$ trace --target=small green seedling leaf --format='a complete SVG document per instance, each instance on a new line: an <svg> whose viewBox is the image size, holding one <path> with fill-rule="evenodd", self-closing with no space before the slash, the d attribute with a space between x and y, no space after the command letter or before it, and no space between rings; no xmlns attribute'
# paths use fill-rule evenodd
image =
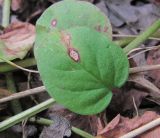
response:
<svg viewBox="0 0 160 138"><path fill-rule="evenodd" d="M124 54L122 49L116 45L104 35L94 29L87 27L74 27L64 30L54 29L54 31L44 32L45 34L43 39L46 39L43 42L39 40L42 37L37 37L34 50L37 63L42 79L46 88L52 97L54 97L56 101L72 111L77 113L86 115L90 114L94 114L98 113L102 111L107 107L110 102L112 97L112 93L111 91L114 87L118 87L122 86L128 77L128 68L129 68L127 56Z"/></svg>

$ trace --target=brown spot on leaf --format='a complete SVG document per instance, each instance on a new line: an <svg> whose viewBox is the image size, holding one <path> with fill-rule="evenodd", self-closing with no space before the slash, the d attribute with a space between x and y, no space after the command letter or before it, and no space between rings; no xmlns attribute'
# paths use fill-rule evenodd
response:
<svg viewBox="0 0 160 138"><path fill-rule="evenodd" d="M61 35L61 40L65 45L66 47L70 47L71 45L71 35L67 33L62 32Z"/></svg>
<svg viewBox="0 0 160 138"><path fill-rule="evenodd" d="M57 24L57 20L55 19L54 18L51 22L52 27L55 27Z"/></svg>
<svg viewBox="0 0 160 138"><path fill-rule="evenodd" d="M108 31L108 27L106 25L103 30L103 32L107 33L106 32Z"/></svg>
<svg viewBox="0 0 160 138"><path fill-rule="evenodd" d="M81 59L80 58L78 51L73 48L69 48L68 51L68 53L71 58L72 59L77 62Z"/></svg>
<svg viewBox="0 0 160 138"><path fill-rule="evenodd" d="M70 34L65 32L61 32L61 40L65 47L66 47L69 57L73 60L77 62L80 60L80 56L77 50L73 48L73 47L71 43L71 35Z"/></svg>
<svg viewBox="0 0 160 138"><path fill-rule="evenodd" d="M94 28L99 32L101 32L101 27L102 26L98 25Z"/></svg>

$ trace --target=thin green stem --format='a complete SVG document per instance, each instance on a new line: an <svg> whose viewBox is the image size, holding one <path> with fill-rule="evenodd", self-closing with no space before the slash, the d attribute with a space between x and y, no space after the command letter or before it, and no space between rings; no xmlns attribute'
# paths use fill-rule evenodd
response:
<svg viewBox="0 0 160 138"><path fill-rule="evenodd" d="M0 132L20 122L25 119L29 118L30 123L31 122L36 123L43 125L50 125L54 123L53 121L48 119L42 118L37 118L33 117L32 116L33 116L42 111L48 108L55 103L55 100L51 98L51 99L48 100L27 110L16 115L7 119L4 121L0 123ZM72 126L72 128L71 128L73 132L85 138L95 138L92 135L84 131ZM31 116L32 118L31 117L30 119Z"/></svg>
<svg viewBox="0 0 160 138"><path fill-rule="evenodd" d="M154 22L152 26L151 26L144 32L138 37L135 39L128 45L124 48L124 52L127 53L133 49L137 47L147 39L160 28L160 19L158 19L155 23Z"/></svg>
<svg viewBox="0 0 160 138"><path fill-rule="evenodd" d="M17 65L13 62L6 59L0 56L0 60L1 59L12 66L13 66L24 71L26 71L32 73L40 73L38 71L32 70L27 69Z"/></svg>
<svg viewBox="0 0 160 138"><path fill-rule="evenodd" d="M73 132L85 138L95 138L95 137L88 133L77 128L72 126L72 128L71 128Z"/></svg>
<svg viewBox="0 0 160 138"><path fill-rule="evenodd" d="M42 111L48 108L55 103L55 100L52 98L48 100L27 110L16 115L12 117L11 117L8 119L0 123L0 132L20 122L25 119L29 118Z"/></svg>
<svg viewBox="0 0 160 138"><path fill-rule="evenodd" d="M124 47L132 41L135 39L133 38L125 38L118 40L114 41L114 43L123 48Z"/></svg>
<svg viewBox="0 0 160 138"><path fill-rule="evenodd" d="M36 60L33 58L29 58L27 59L14 62L15 64L24 68L31 67L31 66L35 66L36 64ZM18 70L18 68L9 64L5 63L1 64L0 65L0 73L3 73L13 71Z"/></svg>
<svg viewBox="0 0 160 138"><path fill-rule="evenodd" d="M2 18L3 16L2 21L2 25L3 27L7 27L9 25L10 15L10 10L11 0L4 0L3 3L3 13Z"/></svg>
<svg viewBox="0 0 160 138"><path fill-rule="evenodd" d="M6 77L7 87L10 92L15 93L16 93L16 89L14 80L13 75L12 73L6 73L5 75ZM11 103L11 107L14 113L14 114L18 114L19 113L23 110L22 109L20 102L17 100L12 100Z"/></svg>
<svg viewBox="0 0 160 138"><path fill-rule="evenodd" d="M53 120L51 120L43 118L37 118L33 117L29 119L29 121L35 123L43 125L50 125L54 123ZM88 133L73 126L72 126L71 130L75 133L85 138L94 138L94 136L92 136L92 135Z"/></svg>

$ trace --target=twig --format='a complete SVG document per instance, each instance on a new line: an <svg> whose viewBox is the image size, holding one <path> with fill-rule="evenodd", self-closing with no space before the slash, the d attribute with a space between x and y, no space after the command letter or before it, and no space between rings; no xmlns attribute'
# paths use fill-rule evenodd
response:
<svg viewBox="0 0 160 138"><path fill-rule="evenodd" d="M130 68L129 71L130 74L135 73L147 71L156 70L160 70L160 64L156 64L158 65L146 65L139 67Z"/></svg>
<svg viewBox="0 0 160 138"><path fill-rule="evenodd" d="M36 88L32 89L31 89L21 92L16 93L6 97L0 99L0 104L6 102L17 99L21 98L35 94L41 93L45 91L45 87L43 86L39 87Z"/></svg>
<svg viewBox="0 0 160 138"><path fill-rule="evenodd" d="M144 32L135 39L128 45L124 48L124 52L127 53L133 49L137 47L148 38L160 28L160 19L158 19L155 23L154 22L152 26L151 26Z"/></svg>
<svg viewBox="0 0 160 138"><path fill-rule="evenodd" d="M133 103L136 113L137 118L139 115L137 106L135 100L134 96L132 96Z"/></svg>
<svg viewBox="0 0 160 138"><path fill-rule="evenodd" d="M147 131L148 130L153 128L159 125L160 125L160 118L159 118L157 119L156 119L153 121L147 124L132 131L120 137L121 138L132 138L137 136Z"/></svg>

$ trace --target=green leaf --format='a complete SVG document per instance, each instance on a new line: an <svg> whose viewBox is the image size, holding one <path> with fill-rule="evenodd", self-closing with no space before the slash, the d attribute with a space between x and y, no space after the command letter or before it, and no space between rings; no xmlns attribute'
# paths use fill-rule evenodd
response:
<svg viewBox="0 0 160 138"><path fill-rule="evenodd" d="M127 56L124 54L122 49L116 45L104 35L98 32L93 29L86 27L72 27L72 28L61 31L58 29L54 29L54 31L50 31L44 32L45 35L36 34L40 36L36 38L35 48L34 50L37 63L42 79L46 88L52 97L54 97L56 101L72 111L77 113L86 115L89 114L94 114L98 113L102 111L107 107L111 100L112 96L111 90L115 87L119 87L124 84L128 77L128 70L129 68ZM43 35L45 41L41 41Z"/></svg>
<svg viewBox="0 0 160 138"><path fill-rule="evenodd" d="M38 20L36 24L38 34L42 27L49 30L53 30L56 28L63 30L71 28L77 26L84 26L93 28L98 31L105 35L108 38L112 39L112 27L111 27L109 19L105 16L105 14L100 11L97 7L90 3L89 2L72 0L63 0L65 1L58 2L49 7L42 15Z"/></svg>

